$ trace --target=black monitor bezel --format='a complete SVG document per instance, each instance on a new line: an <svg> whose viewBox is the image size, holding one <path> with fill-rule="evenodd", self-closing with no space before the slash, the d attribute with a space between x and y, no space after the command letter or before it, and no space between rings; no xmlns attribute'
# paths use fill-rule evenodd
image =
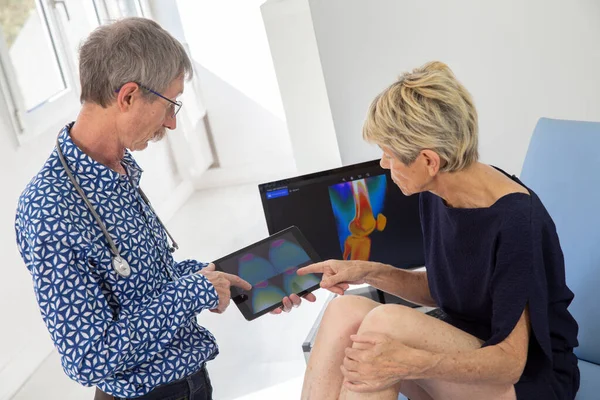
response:
<svg viewBox="0 0 600 400"><path fill-rule="evenodd" d="M344 175L356 170L362 170L375 167L380 166L380 159L376 159L369 161L340 167L332 169L298 176L259 184L258 187L261 199L262 206L266 221L269 234L273 234L274 230L271 221L271 216L268 210L266 194L267 191L274 190L280 187L284 187L295 183L314 180L320 178L324 178L337 175Z"/></svg>

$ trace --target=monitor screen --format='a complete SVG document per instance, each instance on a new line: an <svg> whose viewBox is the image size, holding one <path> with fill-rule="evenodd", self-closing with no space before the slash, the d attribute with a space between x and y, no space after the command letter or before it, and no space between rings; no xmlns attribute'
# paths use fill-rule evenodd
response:
<svg viewBox="0 0 600 400"><path fill-rule="evenodd" d="M278 181L261 184L259 188L269 233L273 234L292 225L297 226L322 259L370 260L389 264L399 268L412 268L424 265L423 240L419 215L418 195L405 197L391 179L389 172L381 168L378 160Z"/></svg>

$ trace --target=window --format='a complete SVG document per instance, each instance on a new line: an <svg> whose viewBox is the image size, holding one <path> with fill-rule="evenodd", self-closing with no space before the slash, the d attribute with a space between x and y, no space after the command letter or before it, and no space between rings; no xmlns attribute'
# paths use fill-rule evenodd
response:
<svg viewBox="0 0 600 400"><path fill-rule="evenodd" d="M103 23L123 17L144 16L146 15L147 4L143 1L137 0L93 0L97 11L99 21Z"/></svg>
<svg viewBox="0 0 600 400"><path fill-rule="evenodd" d="M59 57L56 50L57 46L50 33L48 21L42 10L38 10L34 0L20 2L14 1L15 6L5 9L2 16L2 27L5 34L5 41L8 48L9 57L14 68L18 87L22 95L25 110L31 110L67 89L64 70L59 61ZM32 54L35 54L36 62L31 62Z"/></svg>
<svg viewBox="0 0 600 400"><path fill-rule="evenodd" d="M79 0L0 0L0 66L2 70L0 76L0 85L9 109L14 129L20 141L25 141L50 128L59 126L77 113L78 97L75 52L81 38L86 36L98 23L92 12L93 8Z"/></svg>
<svg viewBox="0 0 600 400"><path fill-rule="evenodd" d="M79 109L79 79L77 73L77 55L80 44L99 24L122 17L148 15L148 0L0 0L0 89L5 98L9 108L11 121L19 141L24 142L49 129L56 129L66 122L75 117Z"/></svg>

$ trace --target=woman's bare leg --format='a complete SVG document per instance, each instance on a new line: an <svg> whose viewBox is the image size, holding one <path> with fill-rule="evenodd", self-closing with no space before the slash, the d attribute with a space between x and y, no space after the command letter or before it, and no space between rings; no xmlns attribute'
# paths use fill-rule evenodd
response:
<svg viewBox="0 0 600 400"><path fill-rule="evenodd" d="M403 381L398 384L382 391L371 393L361 393L359 399L380 400L397 400L399 392L401 393L411 400L433 400L433 398L422 388L413 381ZM344 388L342 388L340 395L339 400L355 399L357 394L350 391Z"/></svg>
<svg viewBox="0 0 600 400"><path fill-rule="evenodd" d="M357 332L366 315L380 304L367 298L355 296L342 296L334 299L330 302L324 314L309 360L304 380L302 395L302 400L321 400L338 399L339 394L343 379L340 367L345 356L345 349L351 345L350 336Z"/></svg>
<svg viewBox="0 0 600 400"><path fill-rule="evenodd" d="M477 338L446 323L404 306L396 305L381 305L370 312L365 318L359 329L359 333L364 332L373 332L386 334L402 341L405 345L438 353L457 353L476 350L481 347L482 341ZM515 400L516 396L513 385L498 386L486 384L465 384L453 383L435 380L402 381L398 386L380 392L365 394L352 392L342 388L340 398L345 400L372 399L395 399L399 390L410 396L422 396L423 392L412 394L407 393L407 382L418 386L433 399L453 400L457 399Z"/></svg>
<svg viewBox="0 0 600 400"><path fill-rule="evenodd" d="M343 376L340 369L345 353L345 349L351 345L350 335L356 333L363 322L364 318L375 308L381 306L381 304L363 297L351 296L343 296L335 299L330 303L323 317L309 361L305 376L302 394L302 400L318 400L339 399L340 391L343 380ZM401 392L406 395L412 400L433 400L422 388L412 382L403 382ZM393 388L388 395L395 400L399 389Z"/></svg>

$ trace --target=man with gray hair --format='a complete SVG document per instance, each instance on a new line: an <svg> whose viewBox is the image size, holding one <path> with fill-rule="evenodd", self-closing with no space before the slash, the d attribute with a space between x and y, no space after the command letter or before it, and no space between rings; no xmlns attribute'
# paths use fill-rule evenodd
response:
<svg viewBox="0 0 600 400"><path fill-rule="evenodd" d="M97 399L211 399L213 391L204 365L219 353L214 337L196 322L196 315L205 310L222 313L230 303L230 284L249 290L250 285L238 277L213 270L215 266L192 260L175 262L171 254L177 246L156 215L139 186L141 171L128 150L145 150L149 141L162 139L167 129L175 129L177 113L183 104L176 99L184 90L184 79L192 76L192 65L182 45L156 23L143 18L128 18L97 28L80 48L81 110L76 121L67 125L58 135L56 147L41 170L26 187L19 200L15 225L19 250L31 274L41 313L61 358L63 369L69 377L86 386L97 386ZM285 300L286 308L301 301L297 296Z"/></svg>

